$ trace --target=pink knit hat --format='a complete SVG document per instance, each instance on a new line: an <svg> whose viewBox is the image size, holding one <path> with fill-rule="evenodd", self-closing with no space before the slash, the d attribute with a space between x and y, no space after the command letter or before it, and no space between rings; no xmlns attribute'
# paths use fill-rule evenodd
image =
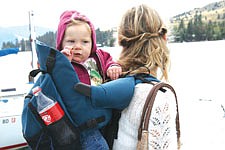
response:
<svg viewBox="0 0 225 150"><path fill-rule="evenodd" d="M83 15L77 11L74 10L70 11L66 10L68 11L65 11L61 14L60 19L58 26L58 28L56 38L56 47L58 50L62 50L62 46L61 48L63 37L64 39L65 28L66 30L67 24L69 24L70 23L72 18L76 20L82 20L88 23L90 27L92 34L92 52L95 52L97 47L96 44L96 36L95 29L93 25L89 19L84 15Z"/></svg>

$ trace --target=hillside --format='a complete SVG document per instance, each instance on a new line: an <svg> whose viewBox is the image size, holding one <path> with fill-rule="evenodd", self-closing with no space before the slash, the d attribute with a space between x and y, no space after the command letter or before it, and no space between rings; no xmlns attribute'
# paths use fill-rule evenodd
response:
<svg viewBox="0 0 225 150"><path fill-rule="evenodd" d="M27 25L23 26L19 26L9 27L0 27L0 49L1 47L3 42L9 42L7 41L14 42L15 42L16 39L20 40L22 39L26 40L29 39L29 26ZM40 36L46 33L46 32L53 31L52 29L41 27L35 27L36 32L37 36Z"/></svg>
<svg viewBox="0 0 225 150"><path fill-rule="evenodd" d="M175 16L170 19L170 26L178 25L183 18L184 23L188 23L188 21L189 21L194 18L194 17L197 13L198 15L201 14L203 19L202 21L206 22L210 21L214 22L225 21L225 0L222 1L211 3L201 8L196 8L187 12L182 13Z"/></svg>

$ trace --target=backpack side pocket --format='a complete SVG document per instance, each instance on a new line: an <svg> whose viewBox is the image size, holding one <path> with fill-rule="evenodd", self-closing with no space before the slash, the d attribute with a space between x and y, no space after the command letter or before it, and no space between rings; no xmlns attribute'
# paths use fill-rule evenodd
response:
<svg viewBox="0 0 225 150"><path fill-rule="evenodd" d="M59 120L49 125L46 125L37 111L37 102L36 97L29 93L30 96L26 97L24 102L24 106L22 116L22 122L23 134L29 146L33 149L63 149L73 149L77 150L81 149L80 138L80 133L78 129L69 115L64 104L62 99L57 90L52 80L50 75L46 73L41 75L33 87L40 86L44 94L48 97L52 99L57 101L65 113L63 117Z"/></svg>

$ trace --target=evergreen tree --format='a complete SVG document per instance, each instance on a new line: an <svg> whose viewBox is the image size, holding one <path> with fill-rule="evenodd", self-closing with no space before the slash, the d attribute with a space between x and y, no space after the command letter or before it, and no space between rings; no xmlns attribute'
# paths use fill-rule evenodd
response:
<svg viewBox="0 0 225 150"><path fill-rule="evenodd" d="M225 38L225 21L222 21L220 24L221 34L221 38L219 38L224 40Z"/></svg>
<svg viewBox="0 0 225 150"><path fill-rule="evenodd" d="M182 18L181 21L179 25L177 33L178 33L178 39L180 40L177 40L181 42L185 41L185 32L186 34L184 21Z"/></svg>
<svg viewBox="0 0 225 150"><path fill-rule="evenodd" d="M15 48L16 46L13 42L9 41L7 42L3 42L2 47L2 49L11 48Z"/></svg>
<svg viewBox="0 0 225 150"><path fill-rule="evenodd" d="M186 34L187 41L193 41L195 35L193 22L191 19L188 23L187 28L187 33L186 31L187 35Z"/></svg>
<svg viewBox="0 0 225 150"><path fill-rule="evenodd" d="M213 33L213 24L211 20L207 23L206 28L206 38L205 39L210 41L211 39L212 41Z"/></svg>
<svg viewBox="0 0 225 150"><path fill-rule="evenodd" d="M56 36L56 33L49 31L51 32L48 32L41 36L37 37L38 40L43 42L48 45L52 47L55 47L56 45L56 38L55 40Z"/></svg>
<svg viewBox="0 0 225 150"><path fill-rule="evenodd" d="M20 45L21 51L25 51L26 47L26 42L23 38L20 43L21 43L21 47Z"/></svg>

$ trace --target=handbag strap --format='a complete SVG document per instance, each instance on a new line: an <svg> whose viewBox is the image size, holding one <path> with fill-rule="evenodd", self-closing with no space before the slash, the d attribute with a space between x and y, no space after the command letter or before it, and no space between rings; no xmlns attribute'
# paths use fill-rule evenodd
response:
<svg viewBox="0 0 225 150"><path fill-rule="evenodd" d="M141 118L141 122L138 131L138 139L140 142L142 133L143 130L148 130L150 115L151 117L151 113L156 96L158 91L160 90L164 92L167 90L163 89L165 87L171 90L173 93L175 97L176 105L176 113L177 111L176 117L176 121L177 139L179 143L180 135L180 131L179 114L178 107L177 96L175 91L173 87L167 83L161 82L153 86L146 99L146 101L143 110Z"/></svg>

